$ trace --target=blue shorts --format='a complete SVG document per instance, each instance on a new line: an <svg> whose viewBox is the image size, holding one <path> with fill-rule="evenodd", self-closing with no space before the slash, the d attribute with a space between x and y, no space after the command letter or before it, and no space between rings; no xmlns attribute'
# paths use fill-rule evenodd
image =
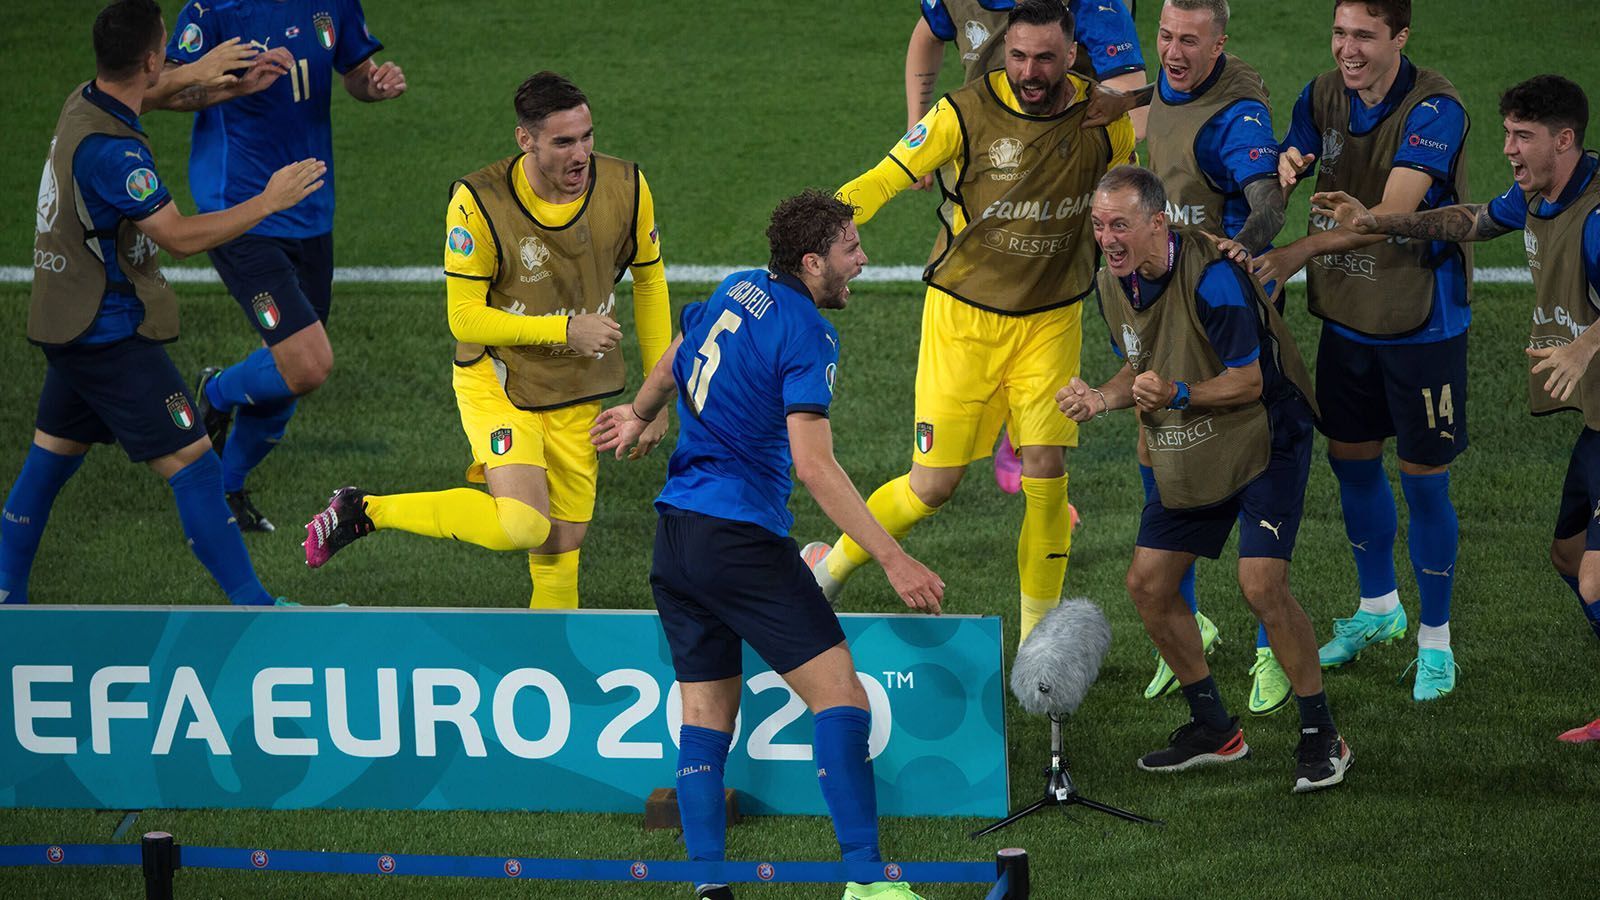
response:
<svg viewBox="0 0 1600 900"><path fill-rule="evenodd" d="M1321 335L1316 366L1316 392L1321 415L1320 430L1331 440L1356 444L1395 437L1399 459L1424 466L1446 466L1468 447L1467 412L1467 334L1434 343L1375 345L1353 341L1324 324Z"/></svg>
<svg viewBox="0 0 1600 900"><path fill-rule="evenodd" d="M1172 510L1161 506L1158 489L1153 491L1143 510L1136 545L1151 549L1188 553L1214 559L1219 558L1236 521L1240 524L1239 557L1291 559L1302 517L1314 434L1312 412L1299 396L1274 403L1270 410L1272 453L1266 470L1227 501L1200 509Z"/></svg>
<svg viewBox="0 0 1600 900"><path fill-rule="evenodd" d="M1585 427L1573 448L1562 491L1554 536L1559 540L1571 538L1581 533L1586 535L1585 551L1600 551L1600 494L1600 432Z"/></svg>
<svg viewBox="0 0 1600 900"><path fill-rule="evenodd" d="M679 682L702 682L726 679L742 674L742 642L747 642L779 675L792 671L845 640L839 621L802 559L794 541L756 525L664 507L658 519L650 581Z"/></svg>
<svg viewBox="0 0 1600 900"><path fill-rule="evenodd" d="M229 291L269 347L317 322L327 323L331 301L333 268L332 233L315 237L299 239L245 235L210 251L210 259Z"/></svg>
<svg viewBox="0 0 1600 900"><path fill-rule="evenodd" d="M49 435L83 443L119 443L133 462L144 462L171 454L206 436L187 386L162 345L134 337L106 344L76 345L44 348L48 364L36 417L36 429Z"/></svg>

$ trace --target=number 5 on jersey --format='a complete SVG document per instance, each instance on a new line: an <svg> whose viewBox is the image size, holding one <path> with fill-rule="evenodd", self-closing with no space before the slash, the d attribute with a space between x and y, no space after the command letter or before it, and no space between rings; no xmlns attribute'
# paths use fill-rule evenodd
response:
<svg viewBox="0 0 1600 900"><path fill-rule="evenodd" d="M711 382L720 365L722 352L716 340L722 333L736 333L742 324L742 318L731 310L724 310L716 321L699 349L688 382L690 408L698 416L704 410Z"/></svg>

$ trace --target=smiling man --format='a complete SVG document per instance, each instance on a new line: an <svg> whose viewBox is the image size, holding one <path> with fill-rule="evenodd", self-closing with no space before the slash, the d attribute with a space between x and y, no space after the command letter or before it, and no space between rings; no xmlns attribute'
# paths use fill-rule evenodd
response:
<svg viewBox="0 0 1600 900"><path fill-rule="evenodd" d="M1094 184L1106 170L1128 159L1134 144L1133 128L1124 115L1108 126L1084 128L1090 82L1070 72L1075 56L1072 13L1058 0L1023 0L1007 14L1005 67L942 98L873 169L839 189L839 197L856 208L856 222L866 224L888 201L928 173L952 164L954 208L924 274L926 293L916 381L914 445L910 473L881 486L868 501L876 518L898 540L950 499L971 461L988 457L1003 424L1020 450L1025 511L1017 549L1022 636L1060 600L1071 544L1066 451L1077 443L1077 425L1057 414L1052 398L1057 388L1079 372L1082 300L1092 289L1096 250L1086 221ZM831 600L871 555L847 536L831 547L818 541L805 549L818 581Z"/></svg>
<svg viewBox="0 0 1600 900"><path fill-rule="evenodd" d="M1277 143L1274 135L1267 88L1257 71L1226 49L1231 12L1227 0L1165 0L1157 33L1158 76L1149 111L1150 130L1147 142L1151 168L1161 179L1169 195L1168 216L1174 226L1196 228L1218 238L1231 238L1254 255L1266 249L1285 223L1285 199L1277 180ZM1290 685L1269 644L1265 627L1258 626L1249 711L1262 716L1283 708L1290 701ZM1218 641L1217 627L1199 611L1192 568L1186 572L1181 587L1185 602L1196 616L1208 653ZM1147 700L1177 689L1177 679L1165 660L1158 657L1156 671L1144 692ZM1141 439L1138 450L1147 499L1155 492L1149 453Z"/></svg>
<svg viewBox="0 0 1600 900"><path fill-rule="evenodd" d="M1489 204L1456 205L1432 211L1376 214L1347 193L1321 193L1312 202L1324 214L1354 233L1404 236L1415 240L1482 241L1522 229L1537 300L1527 354L1534 361L1529 372L1528 394L1533 414L1575 409L1583 415L1584 426L1573 449L1559 504L1551 557L1559 574L1577 595L1592 629L1600 638L1600 517L1594 514L1600 507L1600 369L1592 365L1600 337L1600 276L1600 156L1583 148L1589 113L1589 103L1580 86L1558 75L1539 75L1506 91L1499 102L1505 136L1504 148L1515 184ZM1568 742L1600 741L1600 719L1561 735Z"/></svg>
<svg viewBox="0 0 1600 900"><path fill-rule="evenodd" d="M579 554L595 505L598 462L587 435L603 400L624 390L626 378L612 288L626 269L634 275L634 311L646 375L662 355L671 339L670 305L652 197L637 164L594 152L595 132L588 99L571 81L548 71L525 80L514 96L518 153L456 181L447 214L444 250L449 325L457 342L453 384L473 457L466 479L487 485L488 493L466 488L428 493L376 496L352 487L340 489L307 527L306 563L317 568L348 543L374 530L395 529L528 554L535 608L577 608ZM647 430L637 452L646 454L660 441L668 425L664 416Z"/></svg>
<svg viewBox="0 0 1600 900"><path fill-rule="evenodd" d="M1395 438L1402 488L1410 513L1407 545L1421 600L1413 699L1435 700L1455 689L1457 678L1449 628L1459 528L1449 489L1451 462L1467 448L1467 343L1471 256L1455 244L1360 235L1313 211L1307 237L1259 257L1256 272L1262 282L1285 279L1306 265L1309 311L1325 320L1317 360L1317 391L1332 469L1339 483L1343 515L1358 574L1359 608L1350 618L1338 619L1321 655L1324 667L1345 665L1374 643L1389 643L1404 636L1409 626L1395 576L1396 505L1383 462L1386 441ZM1463 202L1468 194L1464 142L1468 124L1458 91L1442 74L1415 66L1402 52L1410 35L1411 0L1336 0L1331 47L1337 68L1316 78L1300 95L1279 163L1281 183L1292 189L1315 164L1317 190L1346 192L1382 213L1409 213Z"/></svg>
<svg viewBox="0 0 1600 900"><path fill-rule="evenodd" d="M1300 707L1301 730L1293 792L1300 793L1339 785L1353 755L1335 727L1323 689L1312 624L1289 590L1289 568L1303 511L1313 434L1309 376L1282 319L1247 272L1202 236L1169 228L1166 192L1153 172L1127 165L1104 176L1093 198L1093 234L1106 259L1096 284L1115 352L1126 363L1112 379L1094 389L1075 376L1057 395L1059 409L1080 424L1116 409L1136 407L1155 470L1156 487L1144 509L1125 584L1148 633L1171 666L1190 706L1191 719L1171 733L1168 746L1145 755L1137 764L1147 771L1170 772L1240 760L1250 753L1236 719L1229 716L1205 659L1200 630L1179 594L1179 581L1198 556L1217 559L1236 524L1240 525L1238 581L1242 594L1277 648Z"/></svg>

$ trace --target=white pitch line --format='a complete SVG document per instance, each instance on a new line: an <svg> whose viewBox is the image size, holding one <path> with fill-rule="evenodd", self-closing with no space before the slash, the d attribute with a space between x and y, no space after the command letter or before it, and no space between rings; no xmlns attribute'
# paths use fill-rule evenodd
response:
<svg viewBox="0 0 1600 900"><path fill-rule="evenodd" d="M444 279L441 268L429 266L390 267L355 266L336 268L334 278L336 283L359 284L441 284ZM717 283L732 272L758 267L753 265L697 265L680 264L667 266L668 282L689 283ZM913 265L867 267L856 280L872 284L912 284L921 282L922 267ZM1474 274L1475 283L1530 285L1532 277L1525 267L1477 268ZM169 281L179 284L219 285L221 281L213 268L188 266L162 269ZM31 284L32 269L20 266L0 266L0 284ZM1305 276L1300 272L1290 282L1303 283Z"/></svg>

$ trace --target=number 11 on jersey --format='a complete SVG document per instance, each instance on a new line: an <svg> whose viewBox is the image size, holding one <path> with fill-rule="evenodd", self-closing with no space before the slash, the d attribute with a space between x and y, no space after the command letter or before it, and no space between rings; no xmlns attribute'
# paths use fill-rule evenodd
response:
<svg viewBox="0 0 1600 900"><path fill-rule="evenodd" d="M688 382L690 407L697 416L702 412L706 404L711 382L721 363L721 350L716 340L721 334L738 332L743 319L732 310L724 310L716 321L699 349Z"/></svg>

